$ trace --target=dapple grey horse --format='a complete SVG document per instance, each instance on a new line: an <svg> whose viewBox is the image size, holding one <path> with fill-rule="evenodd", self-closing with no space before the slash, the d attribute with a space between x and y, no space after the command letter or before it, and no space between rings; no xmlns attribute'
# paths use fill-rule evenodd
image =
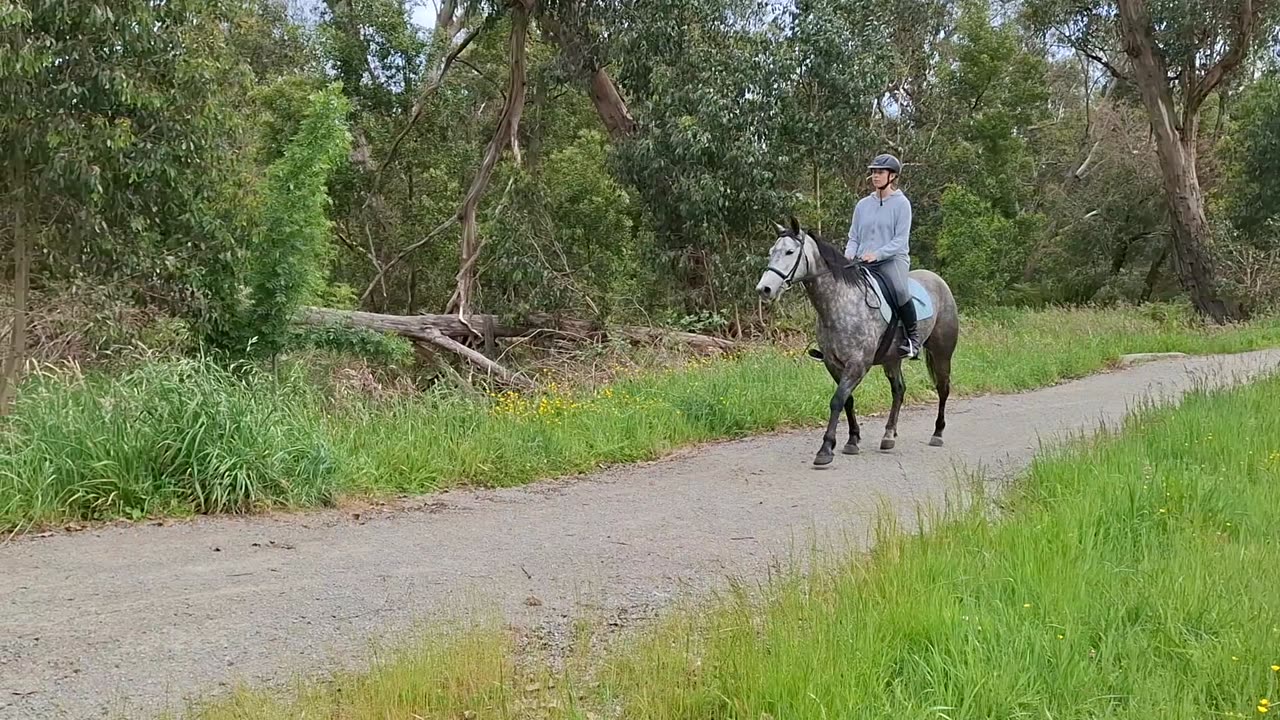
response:
<svg viewBox="0 0 1280 720"><path fill-rule="evenodd" d="M779 235L770 252L769 263L756 288L761 297L774 302L793 284L803 284L817 315L817 338L825 366L837 385L831 400L828 426L813 464L820 466L832 463L840 412L843 408L850 424L849 439L841 452L848 454L859 453L860 431L855 415L853 392L873 365L881 365L890 384L893 399L880 449L891 450L896 444L898 418L906 390L898 344L902 331L894 313L893 333L881 314L878 297L866 270L859 261L847 259L839 248L805 231L793 216L790 228L775 223ZM937 390L938 410L931 446L941 446L945 420L945 408L950 390L951 361L960 334L956 302L949 287L941 277L929 270L917 269L908 274L929 293L933 308L932 316L917 322L927 368Z"/></svg>

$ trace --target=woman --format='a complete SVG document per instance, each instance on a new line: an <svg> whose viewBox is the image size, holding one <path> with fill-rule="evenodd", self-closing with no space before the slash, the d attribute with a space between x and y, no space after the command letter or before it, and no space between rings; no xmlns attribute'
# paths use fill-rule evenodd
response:
<svg viewBox="0 0 1280 720"><path fill-rule="evenodd" d="M896 185L901 169L901 162L890 153L877 156L869 166L874 191L856 204L852 219L845 252L847 257L869 264L874 272L886 282L890 302L897 304L897 313L906 331L906 338L900 349L901 355L914 359L918 357L921 345L918 334L916 310L908 290L908 273L910 269L909 240L912 218L911 203Z"/></svg>

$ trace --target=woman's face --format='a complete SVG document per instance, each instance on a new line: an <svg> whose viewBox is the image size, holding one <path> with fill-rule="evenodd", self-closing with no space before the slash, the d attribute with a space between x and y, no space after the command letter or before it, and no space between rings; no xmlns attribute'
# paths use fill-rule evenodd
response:
<svg viewBox="0 0 1280 720"><path fill-rule="evenodd" d="M890 183L890 172L885 169L873 169L871 172L871 177L873 185L877 190L882 190Z"/></svg>

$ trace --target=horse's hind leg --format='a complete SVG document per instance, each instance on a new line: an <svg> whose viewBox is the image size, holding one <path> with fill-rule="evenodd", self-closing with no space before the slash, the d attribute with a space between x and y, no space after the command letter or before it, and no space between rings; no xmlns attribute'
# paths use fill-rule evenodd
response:
<svg viewBox="0 0 1280 720"><path fill-rule="evenodd" d="M880 445L880 450L890 450L896 446L897 426L900 410L905 398L905 381L902 374L901 359L894 359L884 363L884 372L891 386L892 398L892 404L885 429L885 433Z"/></svg>
<svg viewBox="0 0 1280 720"><path fill-rule="evenodd" d="M943 445L942 433L946 425L945 416L945 409L950 390L951 358L950 349L936 349L926 348L925 358L928 371L933 380L938 397L938 409L934 433L929 442L931 446L939 447Z"/></svg>
<svg viewBox="0 0 1280 720"><path fill-rule="evenodd" d="M856 419L854 395L851 392L845 403L845 413L849 423L849 439L842 451L843 454L854 455L859 453L860 429Z"/></svg>

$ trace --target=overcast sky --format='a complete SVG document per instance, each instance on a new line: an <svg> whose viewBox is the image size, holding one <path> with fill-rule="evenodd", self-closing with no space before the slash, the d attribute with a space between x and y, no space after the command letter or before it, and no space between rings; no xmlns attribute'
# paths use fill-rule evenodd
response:
<svg viewBox="0 0 1280 720"><path fill-rule="evenodd" d="M410 4L412 8L411 18L412 22L424 31L430 29L438 12L439 4L438 0L413 0ZM286 0L292 15L299 19L305 19L309 25L313 22L318 10L324 6L324 0Z"/></svg>

